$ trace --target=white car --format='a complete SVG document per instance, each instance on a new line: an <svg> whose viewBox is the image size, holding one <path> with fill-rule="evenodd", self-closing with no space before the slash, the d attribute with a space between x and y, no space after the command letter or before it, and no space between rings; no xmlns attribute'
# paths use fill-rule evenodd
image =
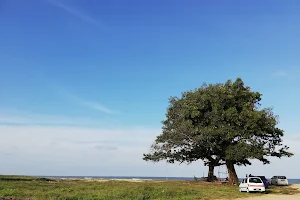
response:
<svg viewBox="0 0 300 200"><path fill-rule="evenodd" d="M265 192L265 187L263 182L260 177L248 177L241 182L239 186L239 191L242 192Z"/></svg>
<svg viewBox="0 0 300 200"><path fill-rule="evenodd" d="M288 180L285 176L273 176L271 179L271 184L274 185L287 185L285 186L289 185Z"/></svg>

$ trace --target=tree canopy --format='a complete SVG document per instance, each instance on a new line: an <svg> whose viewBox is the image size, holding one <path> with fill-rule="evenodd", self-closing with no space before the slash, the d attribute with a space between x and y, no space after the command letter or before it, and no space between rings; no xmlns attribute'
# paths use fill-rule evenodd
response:
<svg viewBox="0 0 300 200"><path fill-rule="evenodd" d="M277 127L278 122L278 118L273 112L271 108L261 108L262 93L251 91L250 87L244 85L242 79L238 78L234 83L230 80L223 84L203 84L200 88L182 93L181 98L175 97L170 97L165 120L163 121L162 134L158 135L151 148L151 152L144 154L144 160L157 162L161 160L166 160L172 164L176 161L190 163L199 159L204 160L205 164L216 166L223 164L227 166L230 183L237 183L238 179L236 174L234 165L251 165L251 159L256 159L261 161L265 164L271 163L268 159L269 156L281 157L285 156L289 157L294 154L288 151L288 147L282 144L283 131Z"/></svg>

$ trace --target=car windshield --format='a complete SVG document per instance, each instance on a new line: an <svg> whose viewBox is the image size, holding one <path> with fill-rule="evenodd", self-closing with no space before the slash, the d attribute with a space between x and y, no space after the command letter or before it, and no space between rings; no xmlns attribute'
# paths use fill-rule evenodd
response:
<svg viewBox="0 0 300 200"><path fill-rule="evenodd" d="M284 176L278 176L278 179L286 179L286 177Z"/></svg>
<svg viewBox="0 0 300 200"><path fill-rule="evenodd" d="M250 178L249 181L249 183L262 183L261 179L257 178Z"/></svg>

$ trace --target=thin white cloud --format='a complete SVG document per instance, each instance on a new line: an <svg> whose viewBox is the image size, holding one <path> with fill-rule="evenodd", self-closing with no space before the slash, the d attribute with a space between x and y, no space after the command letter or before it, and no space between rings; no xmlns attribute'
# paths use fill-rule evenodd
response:
<svg viewBox="0 0 300 200"><path fill-rule="evenodd" d="M57 93L58 93L67 100L78 105L91 109L96 111L101 112L108 114L120 114L120 112L115 110L113 110L111 109L99 102L87 100L80 97L71 93L60 85L54 80L53 79L50 81L48 81L51 86L55 91Z"/></svg>
<svg viewBox="0 0 300 200"><path fill-rule="evenodd" d="M100 150L106 150L109 151L116 150L119 148L117 146L113 146L101 145L97 145L96 144L95 149Z"/></svg>
<svg viewBox="0 0 300 200"><path fill-rule="evenodd" d="M117 114L120 112L114 111L112 110L99 103L96 102L82 101L80 103L85 106L94 110L102 112L109 114Z"/></svg>
<svg viewBox="0 0 300 200"><path fill-rule="evenodd" d="M81 98L75 95L69 93L64 90L60 89L61 92L60 92L62 96L66 98L68 100L72 102L90 109L101 112L108 114L120 114L120 112L115 110L113 110L109 108L98 102L92 101L88 101Z"/></svg>
<svg viewBox="0 0 300 200"><path fill-rule="evenodd" d="M41 78L39 79L43 79L43 84L44 82L45 86L51 88L52 90L55 94L53 95L60 95L65 98L69 101L78 105L80 105L90 109L108 114L120 114L120 112L116 110L111 109L99 102L92 100L88 100L84 99L79 96L72 94L66 89L58 83L55 79L51 78L48 76L42 71L36 71L35 69L35 76ZM10 123L9 121L23 121L23 120L27 121L27 119L18 120L15 116L13 119L9 119L11 118L6 116L5 115L6 119L2 118L1 113L0 115L0 122L4 120L8 121L8 123ZM18 58L14 58L21 61L25 64L38 65L35 63L29 62L23 59ZM31 73L30 75L32 79L33 78L33 74ZM56 1L50 0L52 1L50 2L58 2ZM60 121L64 121L66 120L62 120ZM49 120L52 121L54 120Z"/></svg>
<svg viewBox="0 0 300 200"><path fill-rule="evenodd" d="M113 119L99 118L93 118L85 116L75 116L77 115L69 116L52 115L44 114L34 113L13 109L6 109L0 107L1 112L0 113L0 125L14 125L12 124L19 125L32 125L55 126L63 126L86 127L116 127L121 124L118 124Z"/></svg>
<svg viewBox="0 0 300 200"><path fill-rule="evenodd" d="M285 71L279 70L277 70L277 71L273 73L273 76L279 77L283 77L287 75Z"/></svg>
<svg viewBox="0 0 300 200"><path fill-rule="evenodd" d="M66 12L76 17L81 20L93 25L100 26L104 27L103 26L103 24L102 24L94 18L77 9L73 7L62 3L62 2L55 0L47 0L48 2L57 7L62 9Z"/></svg>

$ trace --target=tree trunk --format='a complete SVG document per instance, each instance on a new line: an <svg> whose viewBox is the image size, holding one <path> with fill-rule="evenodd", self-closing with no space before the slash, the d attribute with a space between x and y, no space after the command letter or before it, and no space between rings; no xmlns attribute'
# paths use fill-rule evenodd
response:
<svg viewBox="0 0 300 200"><path fill-rule="evenodd" d="M213 182L214 180L214 167L215 167L213 163L210 162L209 165L208 177L207 181L209 182Z"/></svg>
<svg viewBox="0 0 300 200"><path fill-rule="evenodd" d="M234 162L226 160L226 164L228 172L228 180L229 184L238 184L239 182L235 169L234 164Z"/></svg>

